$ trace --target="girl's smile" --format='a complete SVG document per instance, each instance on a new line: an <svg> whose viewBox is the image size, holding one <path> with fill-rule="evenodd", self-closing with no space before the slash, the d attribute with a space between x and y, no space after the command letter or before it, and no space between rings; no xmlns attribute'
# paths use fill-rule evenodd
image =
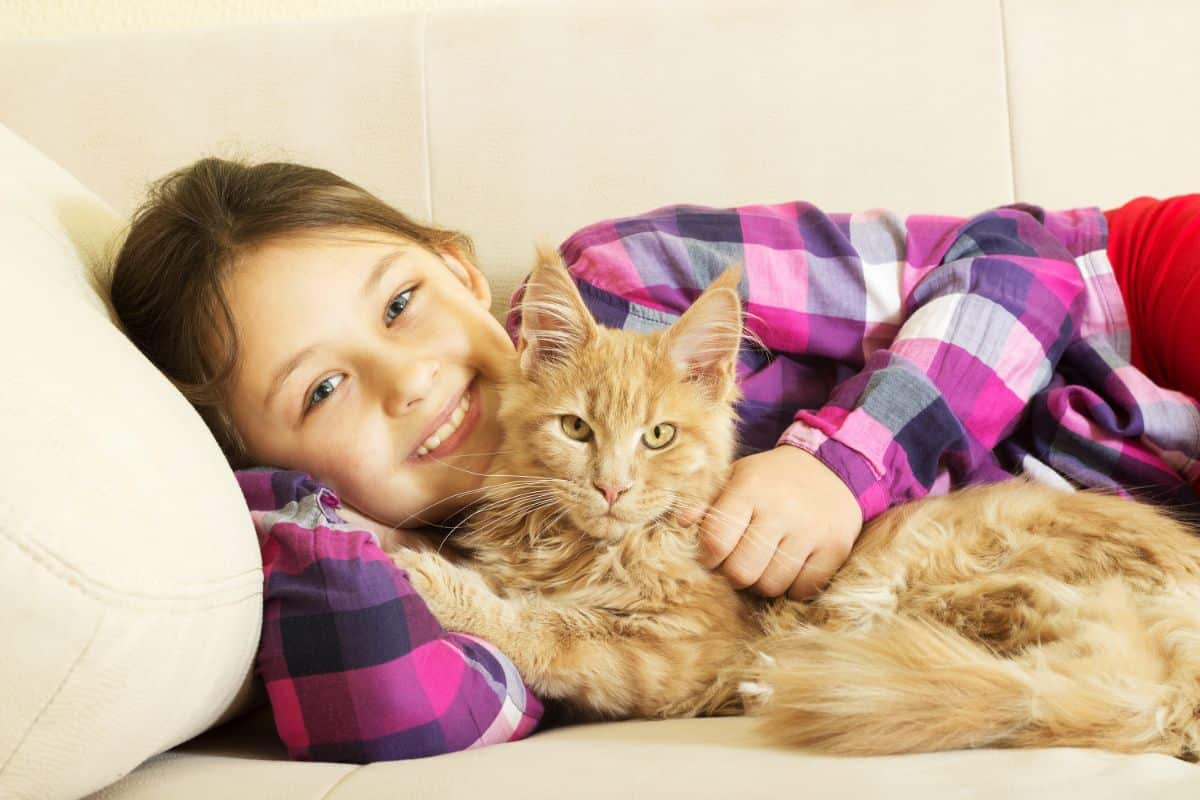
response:
<svg viewBox="0 0 1200 800"><path fill-rule="evenodd" d="M457 395L457 400L452 400L432 422L428 433L408 457L409 462L423 463L447 457L471 434L479 420L481 405L479 398L478 382L473 380L464 391Z"/></svg>

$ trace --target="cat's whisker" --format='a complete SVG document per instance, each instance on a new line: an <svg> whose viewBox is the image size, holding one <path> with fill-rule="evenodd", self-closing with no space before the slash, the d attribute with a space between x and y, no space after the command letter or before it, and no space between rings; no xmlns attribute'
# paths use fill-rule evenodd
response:
<svg viewBox="0 0 1200 800"><path fill-rule="evenodd" d="M486 478L510 477L515 478L526 478L539 480L547 482L564 483L570 483L563 479L541 476L533 476L503 473L485 473L475 471L449 464L447 464L440 459L436 458L432 460L442 463L446 466L468 474L474 475Z"/></svg>
<svg viewBox="0 0 1200 800"><path fill-rule="evenodd" d="M476 492L482 493L485 505L489 502L509 502L509 496L497 497L499 487L510 489L516 487L524 487L537 484L554 483L554 479L531 476L526 479L510 481L497 485L477 487L452 494L443 499L418 510L415 514L410 515L410 519L416 519L428 525L437 525L438 523L426 520L418 516L420 512L425 510L447 499L451 499ZM392 530L397 530L401 526L394 526ZM463 524L464 520L458 524Z"/></svg>
<svg viewBox="0 0 1200 800"><path fill-rule="evenodd" d="M506 520L494 520L490 519L472 529L472 535L478 537L484 537L498 530L510 529L517 520L510 519ZM523 511L521 516L526 517L546 509L553 509L556 505L553 501L546 501L531 507Z"/></svg>
<svg viewBox="0 0 1200 800"><path fill-rule="evenodd" d="M421 516L422 512L441 504L449 500L474 493L485 493L483 497L487 497L487 492L493 487L479 486L448 495L413 512L406 518L405 523L418 522L426 526L435 527L440 525L441 521L428 520ZM403 524L389 526L389 533L412 527L411 524ZM544 480L539 478L537 482Z"/></svg>
<svg viewBox="0 0 1200 800"><path fill-rule="evenodd" d="M489 495L487 501L488 507L494 509L498 507L506 507L512 511L521 512L520 501L531 496L550 497L555 496L552 491L544 487L527 486L517 492L506 492L501 495Z"/></svg>
<svg viewBox="0 0 1200 800"><path fill-rule="evenodd" d="M490 511L491 507L484 507L473 511L445 534L437 548L439 554L443 546L455 532L468 525L473 518ZM531 499L535 501L530 505L524 505L525 509L542 507L550 503L550 500L535 493L531 493L526 496L518 497L518 501L524 502ZM471 531L478 533L486 533L505 520L491 519L485 517L485 524L472 526Z"/></svg>
<svg viewBox="0 0 1200 800"><path fill-rule="evenodd" d="M498 512L484 518L491 525L506 523L513 518L530 513L534 510L552 504L557 501L556 497L544 491L532 490L524 493L489 503L486 507L472 513L464 523L481 513L493 512L498 507L502 509ZM484 530L482 526L475 526L474 531ZM535 501L533 506L529 505L526 501Z"/></svg>
<svg viewBox="0 0 1200 800"><path fill-rule="evenodd" d="M504 523L529 513L533 510L557 502L555 497L544 494L529 494L512 498L502 504L498 503L485 510L488 514L484 519L490 524ZM475 530L480 530L481 526L477 526Z"/></svg>
<svg viewBox="0 0 1200 800"><path fill-rule="evenodd" d="M453 453L449 455L433 459L434 460L443 463L447 460L457 458L466 458L489 455L500 455L515 452L511 450L497 450L495 451L475 451L463 453Z"/></svg>
<svg viewBox="0 0 1200 800"><path fill-rule="evenodd" d="M441 504L449 500L473 493L486 491L486 487L481 486L451 494L443 497L409 514L405 521L407 523L414 520L427 526L431 526L435 527L441 524L441 521L428 520L420 516L422 512ZM389 526L389 532L393 532L413 526L402 524Z"/></svg>
<svg viewBox="0 0 1200 800"><path fill-rule="evenodd" d="M775 554L772 560L778 559L790 565L803 565L807 560L807 556L802 560L784 551L778 549L777 543L772 543L750 529L745 529L739 542L746 541L755 549L764 550L771 549ZM739 523L741 522L713 507L709 507L707 513L730 522ZM673 510L696 510L696 507L675 507L672 501Z"/></svg>
<svg viewBox="0 0 1200 800"><path fill-rule="evenodd" d="M532 492L515 498L519 506L516 510L522 513L530 513L553 504L553 498L537 492ZM485 534L493 530L498 526L508 523L508 518L512 516L512 512L506 512L499 518L484 518L484 523L473 526L471 530L477 534ZM491 510L497 504L489 504L489 506L474 511L461 521L459 525L447 532L438 545L436 552L440 553L442 548L452 535L463 526L467 526L474 517Z"/></svg>
<svg viewBox="0 0 1200 800"><path fill-rule="evenodd" d="M568 512L568 508L565 506L535 531L531 535L531 540L535 542L540 541L542 535L549 530L553 530L554 528Z"/></svg>

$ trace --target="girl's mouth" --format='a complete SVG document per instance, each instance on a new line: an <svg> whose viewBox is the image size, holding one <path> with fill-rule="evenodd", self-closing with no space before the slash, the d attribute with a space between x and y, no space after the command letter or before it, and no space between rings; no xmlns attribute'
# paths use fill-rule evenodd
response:
<svg viewBox="0 0 1200 800"><path fill-rule="evenodd" d="M480 392L477 379L473 379L455 403L443 411L438 420L435 429L423 440L409 457L408 461L420 463L442 458L454 452L475 427L480 416Z"/></svg>

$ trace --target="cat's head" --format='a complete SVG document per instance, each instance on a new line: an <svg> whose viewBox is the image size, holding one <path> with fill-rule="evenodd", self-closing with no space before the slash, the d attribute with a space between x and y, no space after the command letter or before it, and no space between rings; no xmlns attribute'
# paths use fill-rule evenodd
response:
<svg viewBox="0 0 1200 800"><path fill-rule="evenodd" d="M669 329L649 334L610 329L596 324L567 272L554 252L543 248L524 291L516 374L503 391L500 415L513 475L552 478L532 495L564 512L579 530L598 539L615 540L679 509L708 502L724 482L735 447L736 364L742 329L741 308L737 290L741 267L726 269Z"/></svg>

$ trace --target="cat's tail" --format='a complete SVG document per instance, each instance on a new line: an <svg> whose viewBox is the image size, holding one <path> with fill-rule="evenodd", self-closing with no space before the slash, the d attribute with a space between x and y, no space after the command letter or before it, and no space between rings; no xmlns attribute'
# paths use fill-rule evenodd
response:
<svg viewBox="0 0 1200 800"><path fill-rule="evenodd" d="M1112 641L1112 629L1094 650L1077 641L1060 653L1036 645L1018 658L1001 658L985 647L937 623L898 617L884 625L853 633L806 629L766 645L758 668L742 688L771 738L813 750L848 755L869 755L983 747L1081 746L1128 752L1160 752L1187 756L1195 744L1194 726L1177 717L1191 712L1163 681L1161 659L1148 651L1129 652L1130 641Z"/></svg>

